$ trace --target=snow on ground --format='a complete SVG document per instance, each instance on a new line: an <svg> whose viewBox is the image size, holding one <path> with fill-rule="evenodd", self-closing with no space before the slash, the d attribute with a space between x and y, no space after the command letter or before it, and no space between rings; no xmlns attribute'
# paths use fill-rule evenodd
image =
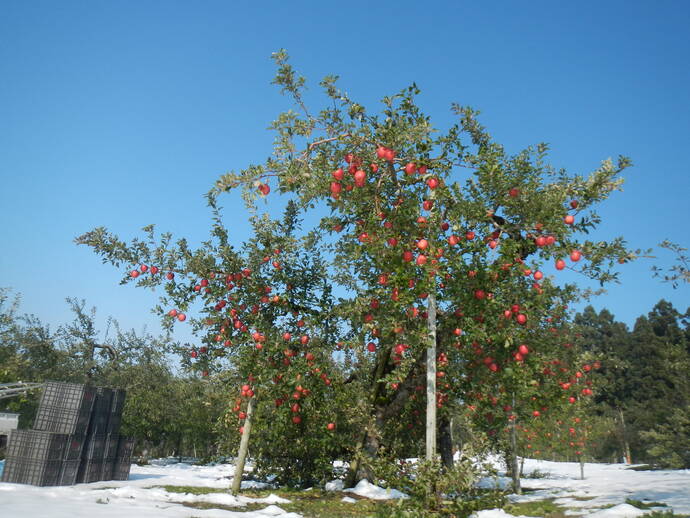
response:
<svg viewBox="0 0 690 518"><path fill-rule="evenodd" d="M242 496L234 497L227 492L199 495L167 492L161 486L188 486L224 489L230 486L234 470L232 465L197 466L160 462L156 465L140 466L133 465L129 481L107 481L64 487L43 488L16 484L0 483L0 517L5 518L120 518L124 516L132 518L264 518L268 517L301 518L299 514L286 512L279 506L289 501L275 495L257 499ZM659 509L672 510L678 514L690 514L690 470L660 471L636 471L623 464L585 464L585 480L580 480L580 468L578 463L561 463L526 459L522 484L527 491L525 495L509 495L513 503L554 498L556 503L568 508L567 514L583 515L587 518L636 518L645 512L624 502L628 498L642 501L666 503L668 507ZM404 494L392 489L384 489L362 479L354 488L344 489L340 480L328 483L326 489L347 492L372 499L405 498ZM476 518L512 518L502 510L495 509L476 513ZM197 509L184 506L195 503L236 507L233 511L217 509ZM485 479L481 485L508 487L509 481L504 475L496 479ZM242 488L271 487L265 482L243 481ZM249 503L265 505L259 512L244 509ZM526 478L537 473L541 478ZM343 501L349 502L355 499L344 497Z"/></svg>
<svg viewBox="0 0 690 518"><path fill-rule="evenodd" d="M349 492L365 497L376 500L408 498L409 496L395 489L384 489L369 482L365 479L363 479L353 488L344 489L345 492Z"/></svg>
<svg viewBox="0 0 690 518"><path fill-rule="evenodd" d="M572 514L588 514L589 518L594 518L638 516L638 509L631 506L619 507L629 498L634 500L664 503L677 514L690 514L690 470L636 471L623 464L603 464L585 463L584 470L585 480L580 480L580 463L555 462L526 459L523 471L523 476L528 476L536 471L547 475L547 478L522 478L522 487L533 491L521 496L513 495L509 498L515 502L556 498L555 503L570 508L577 508ZM607 509L605 513L598 511L603 507L612 505L620 508Z"/></svg>
<svg viewBox="0 0 690 518"><path fill-rule="evenodd" d="M192 466L185 464L170 464L166 465L132 466L129 481L107 481L59 487L37 487L18 484L0 483L0 515L4 518L93 518L119 518L126 516L133 518L191 518L264 518L268 517L293 518L303 518L299 514L286 512L277 505L290 501L272 494L267 497L258 499L241 496L234 497L228 493L213 493L201 495L169 492L158 486L170 485L215 488L229 488L234 470L232 465ZM214 509L197 509L184 506L184 504L205 503L237 507L237 511ZM269 505L258 511L245 511L241 510L249 503ZM264 487L268 484L243 480L242 488Z"/></svg>
<svg viewBox="0 0 690 518"><path fill-rule="evenodd" d="M500 509L492 509L490 510L484 510L473 513L471 517L478 518L530 518L532 517L527 517L523 515L516 517Z"/></svg>

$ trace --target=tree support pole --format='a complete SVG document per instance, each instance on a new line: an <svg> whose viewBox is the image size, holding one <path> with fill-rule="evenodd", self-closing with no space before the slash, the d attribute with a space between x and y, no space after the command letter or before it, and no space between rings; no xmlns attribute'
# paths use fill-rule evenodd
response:
<svg viewBox="0 0 690 518"><path fill-rule="evenodd" d="M233 495L237 495L239 493L247 455L252 422L252 417L254 409L256 397L254 396L249 399L246 414L247 414L244 422L242 435L235 467L231 491Z"/></svg>
<svg viewBox="0 0 690 518"><path fill-rule="evenodd" d="M436 370L436 311L435 280L434 285L430 291L428 298L428 319L427 317L428 331L427 366L427 398L426 421L426 459L430 461L435 458L436 450L436 416L437 412Z"/></svg>
<svg viewBox="0 0 690 518"><path fill-rule="evenodd" d="M510 427L510 437L511 447L510 458L513 487L513 492L518 495L522 494L520 479L522 472L522 468L518 466L517 451L517 442L516 417L517 413L515 408L516 402L515 395L513 392L512 397L512 405L515 418L511 420Z"/></svg>

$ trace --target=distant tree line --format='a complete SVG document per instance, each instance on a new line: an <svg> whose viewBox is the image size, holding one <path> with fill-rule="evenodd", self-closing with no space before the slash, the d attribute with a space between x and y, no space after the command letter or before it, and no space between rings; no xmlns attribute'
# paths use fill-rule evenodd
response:
<svg viewBox="0 0 690 518"><path fill-rule="evenodd" d="M608 418L612 424L609 432L599 446L597 454L604 458L611 454L622 456L635 463L650 463L661 467L676 468L690 468L690 309L683 314L666 301L661 299L648 314L637 319L632 329L617 321L612 313L605 309L597 313L591 306L576 316L575 321L586 347L596 356L602 358L594 409L600 418Z"/></svg>

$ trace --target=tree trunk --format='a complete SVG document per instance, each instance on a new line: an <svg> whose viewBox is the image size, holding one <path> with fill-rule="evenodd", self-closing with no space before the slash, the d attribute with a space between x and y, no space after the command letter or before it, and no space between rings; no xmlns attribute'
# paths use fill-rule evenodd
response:
<svg viewBox="0 0 690 518"><path fill-rule="evenodd" d="M448 418L445 416L440 418L439 423L439 439L438 443L443 465L448 469L452 469L454 464L453 457L452 431L451 424Z"/></svg>
<svg viewBox="0 0 690 518"><path fill-rule="evenodd" d="M360 437L357 442L355 446L355 453L351 462L348 469L348 472L345 479L344 484L346 488L353 488L357 481L357 475L360 468L361 462L359 457L363 449L367 436L367 432L364 432Z"/></svg>
<svg viewBox="0 0 690 518"><path fill-rule="evenodd" d="M426 459L430 461L434 459L436 454L436 411L437 407L436 374L436 308L435 285L435 278L434 284L428 296L428 316L427 320L428 328L427 369L427 398L426 421Z"/></svg>
<svg viewBox="0 0 690 518"><path fill-rule="evenodd" d="M510 471L512 478L513 492L518 495L522 494L520 480L522 473L522 465L518 469L517 446L517 438L516 419L512 419L510 422L510 442L509 455ZM515 395L513 392L512 399L512 404L513 410L515 413Z"/></svg>
<svg viewBox="0 0 690 518"><path fill-rule="evenodd" d="M236 495L239 493L247 455L252 422L252 417L255 404L256 396L252 396L249 400L247 408L245 421L243 426L243 430L237 458L235 468L231 490L232 494Z"/></svg>
<svg viewBox="0 0 690 518"><path fill-rule="evenodd" d="M621 426L621 436L623 448L623 451L627 464L632 464L632 460L630 448L629 443L627 439L627 432L626 427L623 410L620 406L618 409L620 422Z"/></svg>
<svg viewBox="0 0 690 518"><path fill-rule="evenodd" d="M580 479L583 480L585 479L584 474L584 461L582 457L582 455L580 455L580 461L579 459L580 469Z"/></svg>

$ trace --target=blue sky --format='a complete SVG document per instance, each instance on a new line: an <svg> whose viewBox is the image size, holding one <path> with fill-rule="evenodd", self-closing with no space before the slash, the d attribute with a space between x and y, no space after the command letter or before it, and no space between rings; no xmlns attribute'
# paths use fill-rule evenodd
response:
<svg viewBox="0 0 690 518"><path fill-rule="evenodd" d="M220 173L262 161L270 152L272 136L265 127L290 105L270 83L274 70L269 54L282 47L289 50L294 66L313 82L310 97L316 98L318 80L330 73L341 75L340 85L369 109L381 98L415 81L423 91L419 102L440 127L451 123L450 102L470 105L482 111L482 122L511 152L545 140L551 145L551 164L581 174L596 168L602 159L624 154L636 165L626 173L625 192L615 194L599 211L605 220L594 238L607 239L623 234L633 247L651 247L665 238L690 246L687 198L690 188L687 152L690 130L690 2L535 2L278 2L51 2L0 1L0 284L23 294L23 309L56 326L70 317L64 297L84 298L98 309L102 321L110 314L127 328L159 330L149 309L157 297L148 291L118 284L120 272L101 262L88 248L74 246L72 238L96 226L104 226L124 237L134 237L146 223L198 241L206 237L210 222L203 195ZM663 296L684 311L690 302L687 285L676 290L651 278L649 260L622 267L621 283L594 302L630 324ZM227 219L239 240L246 234L244 207L236 198L226 198ZM671 256L662 252L655 263L668 266Z"/></svg>

